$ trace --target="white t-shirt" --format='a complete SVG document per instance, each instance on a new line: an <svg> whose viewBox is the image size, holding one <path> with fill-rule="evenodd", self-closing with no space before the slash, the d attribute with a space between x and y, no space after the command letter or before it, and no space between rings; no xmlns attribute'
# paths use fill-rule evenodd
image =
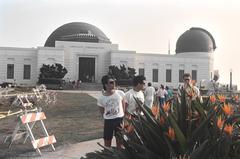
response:
<svg viewBox="0 0 240 159"><path fill-rule="evenodd" d="M136 113L136 109L138 106L134 98L134 97L139 99L143 104L144 102L144 95L142 91L137 92L132 89L130 89L127 93L126 91L125 99L127 104L128 104L127 108L127 112L131 114Z"/></svg>
<svg viewBox="0 0 240 159"><path fill-rule="evenodd" d="M159 88L157 92L157 96L161 98L165 98L165 94L166 96L168 94L166 90L165 89Z"/></svg>
<svg viewBox="0 0 240 159"><path fill-rule="evenodd" d="M146 88L145 91L145 95L146 99L151 100L153 100L154 99L155 89L154 87L150 86Z"/></svg>
<svg viewBox="0 0 240 159"><path fill-rule="evenodd" d="M125 116L124 115L123 107L122 102L123 99L124 101L124 96L125 96L124 92L120 90L115 90L115 91L112 95L108 96L104 96L103 94L99 97L97 102L98 106L103 107L104 107L104 113L103 115L104 119L113 119L121 117Z"/></svg>

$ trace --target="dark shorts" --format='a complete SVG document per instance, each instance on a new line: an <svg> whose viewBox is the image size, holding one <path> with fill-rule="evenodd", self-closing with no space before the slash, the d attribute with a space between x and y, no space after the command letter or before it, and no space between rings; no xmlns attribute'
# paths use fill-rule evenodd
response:
<svg viewBox="0 0 240 159"><path fill-rule="evenodd" d="M104 122L104 134L103 138L106 140L111 140L113 137L113 133L116 137L116 133L119 131L121 131L121 126L123 119L124 118L117 118L113 119L105 119Z"/></svg>

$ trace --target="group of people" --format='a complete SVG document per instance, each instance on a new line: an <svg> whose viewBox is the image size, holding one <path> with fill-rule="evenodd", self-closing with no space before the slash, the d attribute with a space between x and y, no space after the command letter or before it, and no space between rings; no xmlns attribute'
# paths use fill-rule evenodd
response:
<svg viewBox="0 0 240 159"><path fill-rule="evenodd" d="M116 143L117 149L121 149L122 145L120 139L116 136L117 132L121 131L123 124L123 117L129 118L131 116L140 112L139 107L134 98L136 98L143 104L151 108L153 104L155 96L159 98L159 105L162 106L166 100L173 96L172 90L171 90L166 86L160 85L159 90L158 88L157 92L150 82L149 82L147 87L145 86L146 82L146 78L140 75L133 77L133 88L127 91L126 93L122 91L117 89L116 84L116 80L113 76L105 75L102 79L103 90L101 95L98 99L97 103L99 107L100 112L104 119L104 132L103 136L104 140L104 145L107 147L111 147L113 135L115 135L116 139ZM184 74L183 78L185 82L182 88L188 90L190 87L194 93L198 96L200 91L196 87L191 85L191 78L190 74Z"/></svg>
<svg viewBox="0 0 240 159"><path fill-rule="evenodd" d="M153 105L154 99L156 96L158 100L160 106L162 106L165 102L166 101L172 98L173 96L173 92L168 86L164 87L165 86L161 84L159 88L157 90L153 87L151 82L149 82L147 87L144 92L145 96L145 105L149 107L150 109Z"/></svg>
<svg viewBox="0 0 240 159"><path fill-rule="evenodd" d="M116 138L116 143L117 149L121 149L122 145L120 139L116 136L117 132L121 130L122 125L124 116L127 117L137 113L139 110L138 106L134 98L136 98L142 103L144 103L144 95L143 91L145 86L146 78L143 76L135 76L133 80L133 88L128 91L125 94L123 91L116 89L116 79L110 75L106 75L102 77L102 81L103 87L104 90L102 94L98 99L97 103L99 107L102 117L103 115L104 121L104 132L103 136L104 140L104 145L107 147L111 147L111 145L112 139L114 134Z"/></svg>

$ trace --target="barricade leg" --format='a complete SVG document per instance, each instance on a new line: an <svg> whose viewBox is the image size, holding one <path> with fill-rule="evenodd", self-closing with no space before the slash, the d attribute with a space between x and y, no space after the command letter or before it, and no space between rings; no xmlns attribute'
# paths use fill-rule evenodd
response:
<svg viewBox="0 0 240 159"><path fill-rule="evenodd" d="M33 141L34 143L35 139L33 135L30 127L28 123L25 124L25 125L31 140L32 143ZM36 150L41 157L41 152L39 148L36 148Z"/></svg>
<svg viewBox="0 0 240 159"><path fill-rule="evenodd" d="M20 123L18 122L15 128L13 134L9 137L11 137L10 140L10 144L9 142L8 148L10 149L13 142L18 131L20 127ZM5 140L7 143L7 136Z"/></svg>
<svg viewBox="0 0 240 159"><path fill-rule="evenodd" d="M48 138L49 136L49 135L42 120L40 120L42 127L41 127L44 133ZM55 151L55 148L53 144L50 144L53 151Z"/></svg>
<svg viewBox="0 0 240 159"><path fill-rule="evenodd" d="M27 139L29 136L29 134L27 134L24 140L23 144L25 144L27 140ZM30 127L29 125L31 131L36 122L32 122L34 123L31 123Z"/></svg>

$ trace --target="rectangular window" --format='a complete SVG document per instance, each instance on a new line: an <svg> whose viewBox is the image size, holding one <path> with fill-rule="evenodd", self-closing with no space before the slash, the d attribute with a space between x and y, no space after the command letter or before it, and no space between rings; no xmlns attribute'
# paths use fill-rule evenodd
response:
<svg viewBox="0 0 240 159"><path fill-rule="evenodd" d="M7 64L7 79L13 79L14 77L14 64Z"/></svg>
<svg viewBox="0 0 240 159"><path fill-rule="evenodd" d="M197 80L197 70L192 70L192 80L198 81Z"/></svg>
<svg viewBox="0 0 240 159"><path fill-rule="evenodd" d="M31 73L31 65L24 65L23 79L30 79Z"/></svg>
<svg viewBox="0 0 240 159"><path fill-rule="evenodd" d="M145 73L144 68L139 68L139 75L145 76L144 75Z"/></svg>
<svg viewBox="0 0 240 159"><path fill-rule="evenodd" d="M170 69L166 69L166 82L172 82L171 76L172 70Z"/></svg>
<svg viewBox="0 0 240 159"><path fill-rule="evenodd" d="M183 80L184 70L179 70L179 82L185 82Z"/></svg>
<svg viewBox="0 0 240 159"><path fill-rule="evenodd" d="M153 73L152 71L153 75L153 78L152 76L153 82L158 82L158 69L153 69Z"/></svg>

